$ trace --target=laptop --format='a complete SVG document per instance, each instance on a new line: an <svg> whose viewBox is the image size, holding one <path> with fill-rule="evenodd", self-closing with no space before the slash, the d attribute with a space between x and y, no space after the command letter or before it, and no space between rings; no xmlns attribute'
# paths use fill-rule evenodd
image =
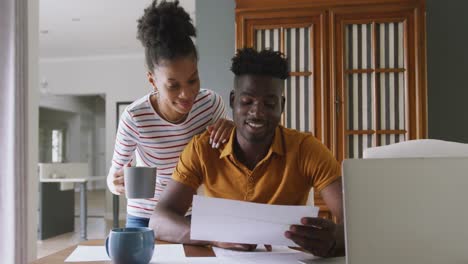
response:
<svg viewBox="0 0 468 264"><path fill-rule="evenodd" d="M395 159L384 159L346 160L343 163L343 182L345 217L345 232L347 253L346 264L384 264L409 263L413 264L444 263L468 263L468 158L415 158Z"/></svg>

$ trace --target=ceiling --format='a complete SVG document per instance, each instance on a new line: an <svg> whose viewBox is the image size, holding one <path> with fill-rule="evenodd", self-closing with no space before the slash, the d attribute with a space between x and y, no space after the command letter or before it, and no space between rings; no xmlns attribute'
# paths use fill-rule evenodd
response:
<svg viewBox="0 0 468 264"><path fill-rule="evenodd" d="M142 16L144 9L153 1L149 0L39 0L39 16L40 24L39 45L40 59L53 58L89 57L100 56L131 55L143 55L143 50L136 37L137 19ZM180 0L181 5L195 20L195 0Z"/></svg>

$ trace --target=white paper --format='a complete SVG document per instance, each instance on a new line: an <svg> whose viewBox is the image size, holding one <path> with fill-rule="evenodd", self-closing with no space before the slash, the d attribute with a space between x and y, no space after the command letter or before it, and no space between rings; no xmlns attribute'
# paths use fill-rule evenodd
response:
<svg viewBox="0 0 468 264"><path fill-rule="evenodd" d="M150 263L177 263L177 261L185 261L185 253L182 244L163 244L161 245L155 245L154 252ZM103 261L110 261L106 251L105 246L78 246L70 255L64 262L80 262Z"/></svg>
<svg viewBox="0 0 468 264"><path fill-rule="evenodd" d="M172 260L157 262L159 264L226 264L301 264L300 260L307 259L307 261L311 261L316 260L323 260L312 255L297 251L295 253L269 254L263 253L242 255L221 257L188 257L184 259L178 260ZM339 262L317 262L317 264L346 264ZM316 262L306 262L313 264Z"/></svg>
<svg viewBox="0 0 468 264"><path fill-rule="evenodd" d="M69 256L65 261L66 262L81 262L102 261L110 261L110 259L107 254L104 246L81 246L79 245Z"/></svg>
<svg viewBox="0 0 468 264"><path fill-rule="evenodd" d="M308 261L303 263L344 264L341 260L345 258L327 259L321 259L305 253L293 250L295 253L287 253L285 247L279 247L276 249L278 253L272 254L262 252L241 254L227 255L215 257L186 257L182 245L178 244L169 244L167 245L155 245L155 252L150 263L157 264L187 264L185 263L196 264L198 263L203 264L217 263L230 264L248 264L252 263L261 264L289 263L300 264L299 260L306 260ZM80 262L103 261L110 261L104 246L78 246L73 252L64 262ZM274 246L272 250L276 250Z"/></svg>
<svg viewBox="0 0 468 264"><path fill-rule="evenodd" d="M243 255L254 254L258 255L261 254L267 254L288 253L297 253L298 251L285 246L273 246L271 251L270 252L266 250L264 246L259 246L253 251L239 251L220 248L216 247L212 247L213 250L217 258L218 257L223 257Z"/></svg>
<svg viewBox="0 0 468 264"><path fill-rule="evenodd" d="M184 249L182 244L163 244L159 245L155 245L155 249L151 260L151 264L154 261L168 260L177 259L181 259L185 258L185 254Z"/></svg>
<svg viewBox="0 0 468 264"><path fill-rule="evenodd" d="M253 264L289 264L287 263L296 264L300 264L299 260L307 259L308 260L319 259L318 257L314 257L313 255L297 251L296 253L269 254L260 254L240 255L228 257L224 257L218 258L220 261L220 263L232 263Z"/></svg>
<svg viewBox="0 0 468 264"><path fill-rule="evenodd" d="M151 264L221 264L242 264L241 262L235 261L234 262L229 260L224 261L219 259L215 257L186 257L188 258L179 259L165 260L161 260L154 262L152 260ZM298 264L300 263L296 263L294 264Z"/></svg>
<svg viewBox="0 0 468 264"><path fill-rule="evenodd" d="M271 205L207 197L195 195L193 200L191 226L191 239L198 240L238 243L257 244L261 245L266 244L288 246L298 246L293 242L284 236L285 231L289 230L290 225L295 224L300 224L301 217L317 217L319 208L311 206L297 206Z"/></svg>

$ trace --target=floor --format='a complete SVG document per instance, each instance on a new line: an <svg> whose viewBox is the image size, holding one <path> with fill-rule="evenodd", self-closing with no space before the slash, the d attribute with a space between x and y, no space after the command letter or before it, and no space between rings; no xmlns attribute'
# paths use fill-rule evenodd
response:
<svg viewBox="0 0 468 264"><path fill-rule="evenodd" d="M111 221L105 221L104 217L105 209L105 190L95 190L93 191L88 191L88 227L87 231L88 239L104 239L107 235L112 224ZM37 242L37 254L38 258L41 258L76 244L80 242L80 233L79 235L80 227L80 220L79 215L80 201L79 192L75 192L75 232L65 234Z"/></svg>

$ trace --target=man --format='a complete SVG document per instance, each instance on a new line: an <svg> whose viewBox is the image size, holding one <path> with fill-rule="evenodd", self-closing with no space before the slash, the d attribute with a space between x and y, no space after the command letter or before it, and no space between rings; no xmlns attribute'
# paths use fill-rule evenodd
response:
<svg viewBox="0 0 468 264"><path fill-rule="evenodd" d="M283 94L284 79L288 78L287 62L281 53L267 50L259 52L252 49L243 49L238 51L232 62L231 70L235 73L234 88L230 95L230 101L235 127L228 142L218 149L211 148L208 133L197 136L189 143L182 153L179 162L167 187L151 217L149 226L154 229L158 239L180 243L199 244L209 244L220 247L241 250L253 250L255 245L238 244L190 240L190 219L184 216L198 187L203 183L206 196L271 204L294 205L305 205L311 186L320 193L329 209L337 219L338 225L326 219L305 217L301 219L302 225L293 225L284 235L299 246L315 255L324 257L344 255L344 240L342 220L342 203L340 167L328 149L311 135L282 127L279 124L285 101Z"/></svg>

